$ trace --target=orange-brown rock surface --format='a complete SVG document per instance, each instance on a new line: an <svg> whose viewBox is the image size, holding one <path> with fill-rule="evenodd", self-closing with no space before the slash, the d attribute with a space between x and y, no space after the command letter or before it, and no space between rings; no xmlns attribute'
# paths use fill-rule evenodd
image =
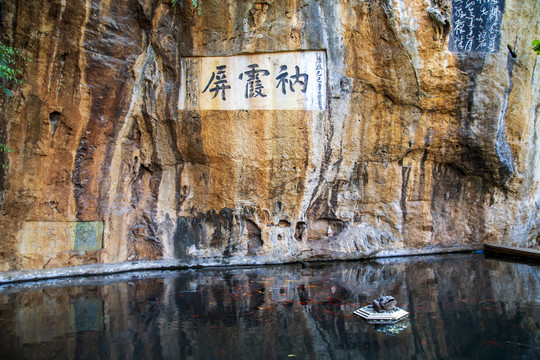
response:
<svg viewBox="0 0 540 360"><path fill-rule="evenodd" d="M454 54L448 50L449 25L438 23L427 9L437 7L448 14L450 1L334 1L327 0L203 1L200 15L187 0L172 6L169 0L58 0L46 1L6 0L0 4L2 42L16 46L33 61L24 64L26 84L13 90L13 98L3 98L0 119L1 140L15 151L2 154L0 226L1 230L0 271L62 267L92 263L113 263L140 260L179 259L191 264L264 263L319 259L354 258L377 254L395 254L489 242L538 248L539 216L539 91L537 58L529 45L539 30L540 4L535 0L506 0L502 22L499 52ZM325 49L327 60L327 105L324 111L292 110L179 110L182 58ZM90 231L103 232L101 249L76 242ZM55 246L32 243L33 239L49 239ZM80 230L79 221L98 225Z"/></svg>

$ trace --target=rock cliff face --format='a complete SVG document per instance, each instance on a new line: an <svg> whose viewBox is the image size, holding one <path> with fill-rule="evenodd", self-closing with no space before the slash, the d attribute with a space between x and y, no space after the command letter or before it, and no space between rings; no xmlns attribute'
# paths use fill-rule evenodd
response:
<svg viewBox="0 0 540 360"><path fill-rule="evenodd" d="M124 0L34 1L16 0L0 3L2 41L15 45L33 60L25 65L27 83L3 101L1 111L1 140L15 151L1 154L5 169L0 170L2 248L0 252L0 271L175 258L190 264L263 263L395 254L487 242L538 248L540 155L537 151L540 109L539 67L530 43L540 31L537 0L505 0L498 52L449 52L451 1L338 1L322 0L204 1L199 15L189 0L181 1L174 7L166 0ZM181 66L184 58L324 49L327 61L326 110L180 110Z"/></svg>

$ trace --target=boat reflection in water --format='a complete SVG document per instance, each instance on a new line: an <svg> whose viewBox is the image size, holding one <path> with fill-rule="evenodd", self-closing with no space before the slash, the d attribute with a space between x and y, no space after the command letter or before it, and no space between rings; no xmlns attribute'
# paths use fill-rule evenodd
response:
<svg viewBox="0 0 540 360"><path fill-rule="evenodd" d="M485 259L481 254L456 255L384 259L372 262L314 263L306 267L298 265L246 268L233 268L129 273L112 276L61 280L0 286L0 358L35 359L61 358L72 359L279 359L291 357L311 359L428 359L437 358L540 359L540 277L537 266ZM371 325L352 315L355 310L369 303L381 294L392 294L402 308L410 313L407 318L393 325Z"/></svg>

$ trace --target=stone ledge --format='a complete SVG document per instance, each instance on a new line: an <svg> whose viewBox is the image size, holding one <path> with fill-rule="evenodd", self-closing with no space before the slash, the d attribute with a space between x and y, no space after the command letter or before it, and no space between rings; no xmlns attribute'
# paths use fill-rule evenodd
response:
<svg viewBox="0 0 540 360"><path fill-rule="evenodd" d="M487 254L496 256L507 257L513 257L522 258L531 261L540 262L540 251L535 249L517 247L494 244L484 244L484 250Z"/></svg>
<svg viewBox="0 0 540 360"><path fill-rule="evenodd" d="M40 280L68 277L77 277L84 276L103 275L143 270L153 270L168 269L185 268L190 267L178 260L157 260L155 261L139 261L122 263L106 264L92 264L69 267L62 268L44 269L27 270L4 272L0 272L0 284Z"/></svg>
<svg viewBox="0 0 540 360"><path fill-rule="evenodd" d="M272 265L314 260L321 261L359 260L407 256L430 255L481 250L484 244L466 244L457 246L445 247L440 246L420 249L394 250L383 250L370 254L330 254L326 256L289 258L278 261L261 256L247 259L242 257L198 259L197 261L173 260L135 261L131 262L107 264L92 264L61 268L28 270L0 272L0 284L4 284L22 282L73 277L104 275L145 270L164 270L208 267L227 266L253 266Z"/></svg>

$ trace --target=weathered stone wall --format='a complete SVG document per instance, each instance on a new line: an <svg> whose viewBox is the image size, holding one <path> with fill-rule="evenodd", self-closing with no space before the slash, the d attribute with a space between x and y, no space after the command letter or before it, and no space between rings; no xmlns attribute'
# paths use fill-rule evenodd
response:
<svg viewBox="0 0 540 360"><path fill-rule="evenodd" d="M16 151L2 155L7 168L1 171L2 182L0 271L151 259L180 259L192 264L280 262L311 259L354 258L378 254L392 254L489 242L538 248L540 155L537 151L539 92L537 59L529 44L540 31L537 0L506 0L501 28L500 49L494 53L452 53L448 49L451 1L416 0L346 1L322 0L204 1L200 16L187 0L173 8L168 0L121 0L39 1L16 0L0 3L2 41L15 45L34 61L25 64L27 84L15 90L12 99L2 99L1 119L2 140ZM327 106L325 111L291 110L179 110L182 59L191 56L222 56L299 50L326 50L328 73ZM75 248L77 233L54 230L54 236L30 236L29 226L52 228L74 222L103 223L102 250ZM47 238L56 243L52 252L26 251L32 240Z"/></svg>

